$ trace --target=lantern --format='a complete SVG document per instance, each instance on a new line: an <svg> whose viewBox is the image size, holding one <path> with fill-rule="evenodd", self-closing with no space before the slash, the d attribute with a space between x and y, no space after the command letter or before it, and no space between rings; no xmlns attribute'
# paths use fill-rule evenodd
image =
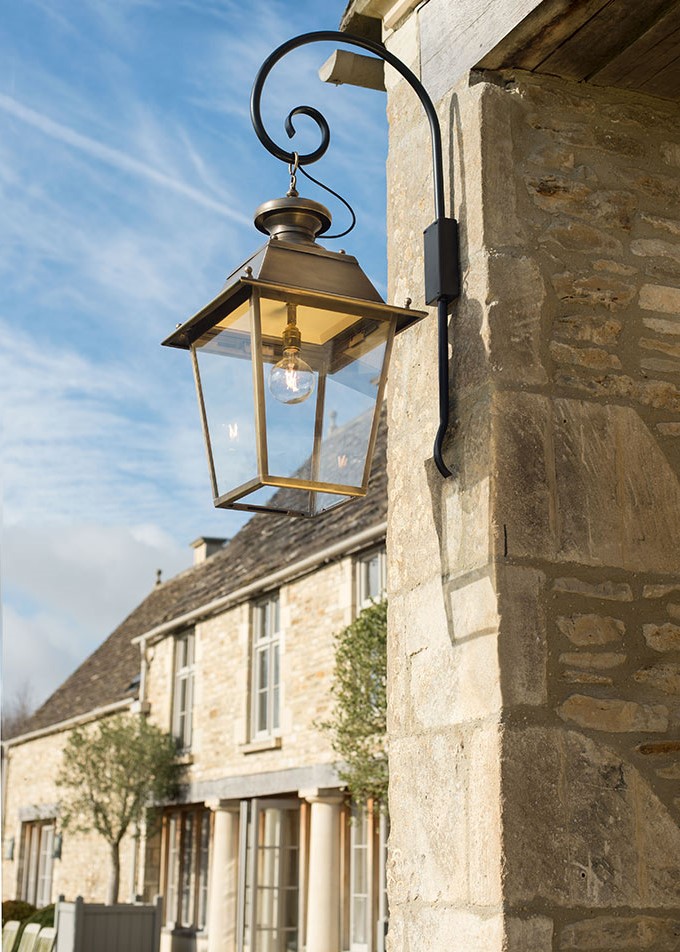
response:
<svg viewBox="0 0 680 952"><path fill-rule="evenodd" d="M265 202L256 212L255 226L269 236L267 243L230 275L222 292L165 340L165 345L191 350L215 507L313 516L366 493L393 337L427 313L386 305L353 256L329 251L315 240L331 226L330 212L320 203L294 196Z"/></svg>

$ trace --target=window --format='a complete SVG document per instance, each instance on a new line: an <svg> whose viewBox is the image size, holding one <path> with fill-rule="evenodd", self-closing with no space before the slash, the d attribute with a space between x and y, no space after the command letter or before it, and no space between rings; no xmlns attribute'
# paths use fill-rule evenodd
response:
<svg viewBox="0 0 680 952"><path fill-rule="evenodd" d="M357 576L357 611L361 610L374 601L379 601L385 597L386 591L386 555L384 547L372 550L368 553L358 558L356 566Z"/></svg>
<svg viewBox="0 0 680 952"><path fill-rule="evenodd" d="M51 903L55 820L48 820L23 824L22 831L21 860L21 881L20 898L40 908Z"/></svg>
<svg viewBox="0 0 680 952"><path fill-rule="evenodd" d="M166 926L199 930L204 929L207 917L207 900L210 830L210 811L201 805L167 811L164 818L165 856L165 918Z"/></svg>
<svg viewBox="0 0 680 952"><path fill-rule="evenodd" d="M350 820L349 841L349 952L384 952L387 923L387 906L385 874L388 822L386 813L370 801L368 805L352 805Z"/></svg>
<svg viewBox="0 0 680 952"><path fill-rule="evenodd" d="M278 593L256 604L254 609L253 628L252 687L251 733L253 738L270 736L279 729L280 721L280 622L279 597Z"/></svg>
<svg viewBox="0 0 680 952"><path fill-rule="evenodd" d="M173 693L173 713L172 730L182 750L189 750L191 746L194 672L194 633L190 632L179 636L175 642L174 678Z"/></svg>
<svg viewBox="0 0 680 952"><path fill-rule="evenodd" d="M299 869L300 805L298 800L255 800L241 803L241 818L239 902L239 952L297 952L299 945L298 927L299 919Z"/></svg>

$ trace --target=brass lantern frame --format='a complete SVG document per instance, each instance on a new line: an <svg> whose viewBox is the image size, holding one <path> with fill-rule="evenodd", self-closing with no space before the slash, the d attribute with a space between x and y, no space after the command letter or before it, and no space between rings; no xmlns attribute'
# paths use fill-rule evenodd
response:
<svg viewBox="0 0 680 952"><path fill-rule="evenodd" d="M301 515L301 510L285 505L285 494L263 506L246 502L244 498L262 488L297 490L355 498L366 495L390 356L394 335L426 316L427 312L385 304L352 255L330 251L311 240L285 240L286 232L274 229L269 241L229 276L223 290L210 302L171 334L162 344L191 351L214 502L215 507L255 512L267 511ZM320 392L317 405L310 479L277 475L269 467L264 371L265 357L271 355L279 339L263 338L260 302L262 298L385 323L390 323L361 480L351 485L317 479L325 394ZM257 472L252 478L226 492L220 490L195 344L213 329L219 331L220 323L249 301L249 339L253 378ZM262 229L271 228L274 215L283 218L301 208L321 217L320 206L308 200L296 198L268 202L257 211Z"/></svg>

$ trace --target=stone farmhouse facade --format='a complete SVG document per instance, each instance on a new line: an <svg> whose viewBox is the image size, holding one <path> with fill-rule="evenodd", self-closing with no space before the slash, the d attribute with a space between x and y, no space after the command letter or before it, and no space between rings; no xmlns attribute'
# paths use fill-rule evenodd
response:
<svg viewBox="0 0 680 952"><path fill-rule="evenodd" d="M329 737L318 724L330 714L333 638L369 600L385 595L385 439L367 498L313 521L257 515L230 541L203 538L194 543L195 566L158 586L35 714L23 735L4 741L3 895L44 905L60 896L104 902L108 873L108 847L102 838L61 832L55 778L69 729L122 711L131 717L146 717L176 735L183 770L180 798L163 808L160 824L131 832L122 845L120 902L164 896L163 952L273 952L296 949L367 952L384 948L386 821L384 810L353 808L339 780Z"/></svg>
<svg viewBox="0 0 680 952"><path fill-rule="evenodd" d="M680 939L680 34L680 0L350 0L342 27L382 42L420 78L432 98L442 126L448 213L460 222L461 293L449 313L450 421L443 456L453 475L441 480L431 456L437 415L436 321L428 318L396 338L387 389L389 495L386 509L388 578L389 952L633 952L674 952ZM170 840L181 854L185 825L209 830L231 873L208 882L209 917L237 903L236 940L251 928L252 888L233 859L259 851L259 831L286 823L258 811L277 791L299 814L297 919L308 952L324 952L353 943L346 895L355 826L346 827L328 744L296 706L289 686L301 679L316 714L325 709L324 679L303 668L285 668L278 749L274 737L252 735L252 708L235 683L196 681L198 721L186 801L192 820L168 812L165 838L139 849L136 882L153 891L155 870L167 868ZM171 722L170 693L158 689L162 666L170 679L183 624L195 626L195 671L205 670L202 644L215 646L214 666L228 671L229 644L251 665L253 633L265 570L219 584L201 567L207 584L172 611L142 606L122 640L144 636L139 704L165 702L164 723ZM390 301L424 302L422 234L433 220L430 142L426 118L406 81L385 69L389 132L387 221ZM298 605L319 606L316 591L332 577L350 593L355 560L383 536L364 538L350 522L370 500L329 517L319 549L346 541L347 553L295 580ZM54 794L47 783L23 815L11 779L55 757L60 733L43 725L8 750L7 835L20 837L22 823L39 823ZM296 620L311 653L313 619L298 610L278 579L287 658ZM356 609L349 595L329 609L329 628ZM101 703L121 703L130 682L123 677L113 698L102 679ZM262 523L262 558L277 536L274 517ZM227 765L219 769L198 755L205 738ZM221 931L233 942L234 924L210 921L208 943ZM360 841L374 861L382 846L374 830ZM313 867L322 855L331 855L337 881ZM16 889L20 868L7 858L4 877ZM320 911L338 910L338 942ZM333 83L372 72L338 67ZM200 622L191 612L212 602L222 606ZM220 730L222 705L232 705L228 736ZM308 557L294 537L291 563ZM267 786L290 771L285 788ZM317 834L331 853L311 848ZM96 708L94 690L81 712ZM71 715L67 704L52 724Z"/></svg>

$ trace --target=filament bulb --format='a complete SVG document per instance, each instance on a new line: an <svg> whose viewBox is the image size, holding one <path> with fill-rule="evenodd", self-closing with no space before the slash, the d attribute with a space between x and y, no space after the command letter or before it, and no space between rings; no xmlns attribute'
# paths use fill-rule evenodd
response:
<svg viewBox="0 0 680 952"><path fill-rule="evenodd" d="M312 394L315 386L314 370L299 356L301 343L301 335L296 323L296 306L288 303L288 323L283 333L283 358L273 366L269 378L269 389L272 395L282 403L291 405L303 402Z"/></svg>

